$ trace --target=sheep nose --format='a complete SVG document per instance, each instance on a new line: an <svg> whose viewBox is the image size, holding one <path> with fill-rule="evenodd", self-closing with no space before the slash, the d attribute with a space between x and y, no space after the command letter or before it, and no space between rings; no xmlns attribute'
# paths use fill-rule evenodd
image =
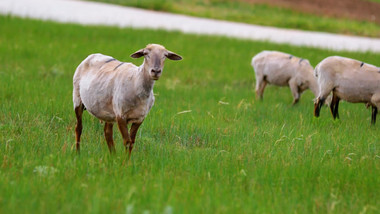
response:
<svg viewBox="0 0 380 214"><path fill-rule="evenodd" d="M151 72L156 75L160 74L162 71L161 69L152 69Z"/></svg>

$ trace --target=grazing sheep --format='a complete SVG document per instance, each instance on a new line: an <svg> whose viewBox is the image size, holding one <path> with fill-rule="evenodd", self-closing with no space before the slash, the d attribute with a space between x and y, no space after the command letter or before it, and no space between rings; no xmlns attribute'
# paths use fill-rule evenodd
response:
<svg viewBox="0 0 380 214"><path fill-rule="evenodd" d="M380 106L380 68L357 60L336 56L332 56L324 59L316 66L315 75L318 79L318 83L320 92L315 102L314 115L319 118L320 109L328 95L332 92L333 96L330 109L334 119L339 118L338 109L340 99L353 103L364 103L368 106L372 106L372 114L371 123L375 125L377 111Z"/></svg>
<svg viewBox="0 0 380 214"><path fill-rule="evenodd" d="M266 87L267 83L279 86L289 86L291 90L294 99L293 101L293 105L299 101L301 93L309 88L310 88L316 97L318 93L317 81L313 74L313 68L310 64L308 60L296 57L289 54L276 51L262 51L253 57L251 64L254 68L256 79L256 96L262 99L265 87Z"/></svg>
<svg viewBox="0 0 380 214"><path fill-rule="evenodd" d="M77 123L75 131L76 133L76 148L78 153L80 150L80 138L82 131L82 114L85 109L91 114L105 123L104 132L108 147L111 153L115 152L113 137L113 123L117 123L119 129L122 135L124 145L129 151L129 155L131 154L137 131L154 103L153 87L155 82L161 76L164 65L165 58L173 60L181 60L182 57L170 51L166 50L163 46L155 44L149 44L143 49L139 50L130 56L134 58L145 57L142 65L138 67L131 63L127 63L121 62L111 57L100 54L91 54L77 67L73 79L73 100ZM128 131L128 124L131 124L130 134Z"/></svg>

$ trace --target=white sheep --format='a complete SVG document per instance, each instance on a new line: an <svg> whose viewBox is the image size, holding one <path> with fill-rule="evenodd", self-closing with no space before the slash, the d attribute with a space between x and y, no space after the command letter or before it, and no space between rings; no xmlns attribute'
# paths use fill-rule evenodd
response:
<svg viewBox="0 0 380 214"><path fill-rule="evenodd" d="M332 92L333 96L330 109L334 119L339 118L338 109L340 99L353 103L364 103L368 106L372 106L372 114L371 123L375 125L377 110L380 106L380 68L357 60L338 56L332 56L324 59L316 66L315 75L318 79L318 83L320 91L315 103L314 112L315 117L319 117L321 107L325 101L326 97Z"/></svg>
<svg viewBox="0 0 380 214"><path fill-rule="evenodd" d="M294 56L289 54L276 51L262 51L253 57L251 64L255 72L256 80L256 94L258 98L262 99L265 87L268 83L279 86L289 86L293 96L293 105L298 102L303 91L310 88L316 97L318 93L317 81L313 74L313 68L310 64L308 60L300 58Z"/></svg>
<svg viewBox="0 0 380 214"><path fill-rule="evenodd" d="M80 139L82 131L82 114L85 109L91 114L105 123L104 132L108 147L111 153L115 152L113 137L113 123L116 122L122 135L124 145L129 151L129 155L131 154L137 131L150 110L154 102L153 86L156 80L158 80L162 73L165 58L173 60L181 60L182 57L170 51L166 50L163 46L155 44L149 44L143 49L139 50L130 56L134 58L145 57L142 65L138 67L131 63L127 63L121 62L109 56L98 54L91 54L77 67L73 79L73 100L77 123L75 130L76 134L76 148L78 153L80 150ZM131 124L130 134L128 131L128 124Z"/></svg>

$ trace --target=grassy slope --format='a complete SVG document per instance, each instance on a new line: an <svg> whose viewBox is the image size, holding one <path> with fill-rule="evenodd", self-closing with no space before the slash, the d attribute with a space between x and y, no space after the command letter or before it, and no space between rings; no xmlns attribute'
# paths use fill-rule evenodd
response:
<svg viewBox="0 0 380 214"><path fill-rule="evenodd" d="M339 54L376 64L380 56L368 53L340 53L322 50L214 37L188 35L172 32L64 25L4 17L0 17L0 127L0 213L105 213L111 211L117 213L141 213L145 211L152 213L259 213L357 213L364 211L371 213L378 212L380 167L378 149L380 140L379 125L370 127L370 111L365 109L364 105L343 103L340 107L341 120L333 121L328 110L324 108L319 119L313 118L312 94L308 92L304 94L298 107L291 107L291 96L288 88L267 87L263 102L255 102L253 90L254 76L250 63L251 56L264 49L274 49L288 52L309 59L313 65L329 55ZM101 52L125 61L142 62L130 58L129 54L148 43L160 43L183 56L185 60L178 62L167 61L163 76L155 85L156 103L139 132L133 156L128 166L123 165L125 158L119 133L114 130L118 153L110 158L102 133L103 127L97 120L85 113L81 157L73 152L75 118L71 103L72 75L77 65L90 53ZM185 114L176 114L185 110L193 110ZM220 100L230 105L217 104Z"/></svg>
<svg viewBox="0 0 380 214"><path fill-rule="evenodd" d="M358 21L341 18L331 18L297 12L287 9L260 4L251 4L243 2L235 1L214 0L210 1L186 0L133 0L129 1L117 0L94 0L97 1L123 5L150 9L185 14L195 16L205 17L217 19L234 21L246 23L297 29L317 31L322 31L335 33L356 35L376 37L380 37L380 25L366 21Z"/></svg>

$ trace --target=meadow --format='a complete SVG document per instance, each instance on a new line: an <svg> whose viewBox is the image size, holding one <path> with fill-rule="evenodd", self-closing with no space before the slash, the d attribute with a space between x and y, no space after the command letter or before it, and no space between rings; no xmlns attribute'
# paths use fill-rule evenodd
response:
<svg viewBox="0 0 380 214"><path fill-rule="evenodd" d="M89 27L21 19L0 15L0 213L227 213L379 213L380 139L380 120L376 126L370 126L370 110L363 104L340 103L340 120L333 120L327 107L322 109L320 118L313 118L313 94L309 91L303 94L299 105L291 106L292 97L289 88L267 87L263 101L254 100L254 73L250 65L251 57L262 50L278 50L309 59L313 66L329 55L342 55L377 65L380 54L339 52L309 48L208 36L186 35L178 32L126 29L110 27ZM131 59L129 55L149 43L158 43L185 57L182 61L167 61L161 78L155 85L156 102L139 131L131 159L127 161L119 131L114 130L117 154L110 156L103 134L103 124L85 112L80 156L75 153L74 142L75 116L72 103L72 77L77 65L89 54L100 52L124 61L141 64L143 59Z"/></svg>
<svg viewBox="0 0 380 214"><path fill-rule="evenodd" d="M225 0L210 0L206 1L192 0L131 0L127 1L121 0L91 0L102 2L142 8L146 9L169 12L183 14L192 16L239 22L277 27L327 32L352 35L375 37L380 37L380 25L375 22L356 20L345 17L331 17L306 13L268 4L254 4L240 0L231 1ZM380 3L380 0L372 0L372 1Z"/></svg>

